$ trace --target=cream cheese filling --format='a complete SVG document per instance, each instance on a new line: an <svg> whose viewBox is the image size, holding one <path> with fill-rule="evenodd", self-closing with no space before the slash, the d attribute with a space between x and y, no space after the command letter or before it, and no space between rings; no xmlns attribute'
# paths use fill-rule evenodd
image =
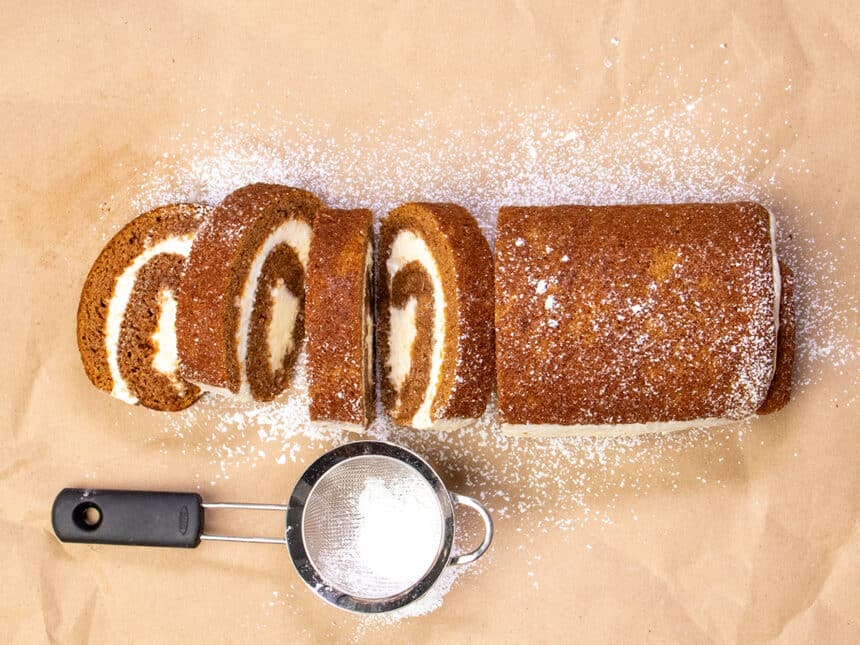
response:
<svg viewBox="0 0 860 645"><path fill-rule="evenodd" d="M776 222L772 213L768 208L770 237L771 242L773 274L774 280L774 342L773 365L769 382L772 381L776 371L778 354L778 335L780 318L781 292L781 274L778 262L776 247Z"/></svg>
<svg viewBox="0 0 860 645"><path fill-rule="evenodd" d="M282 279L278 279L275 284L270 290L271 310L271 321L267 331L267 339L269 366L270 372L274 374L281 367L284 356L292 351L294 345L293 330L299 311L300 300L286 286Z"/></svg>
<svg viewBox="0 0 860 645"><path fill-rule="evenodd" d="M435 426L431 414L431 409L438 390L444 351L446 301L440 272L437 263L425 241L410 230L404 228L395 236L386 265L389 277L388 286L390 290L395 275L410 262L418 262L426 272L432 283L434 302L431 349L430 371L427 388L421 404L409 424L416 428L427 428ZM416 322L417 298L411 297L402 308L390 306L389 310L391 331L389 338L388 377L397 394L401 391L411 366L411 353L416 334Z"/></svg>
<svg viewBox="0 0 860 645"><path fill-rule="evenodd" d="M155 348L155 353L152 363L153 368L159 372L169 377L172 381L177 382L176 376L179 365L176 331L177 302L172 291L164 288L159 294L159 316L156 329L152 336L152 341Z"/></svg>
<svg viewBox="0 0 860 645"><path fill-rule="evenodd" d="M399 394L402 389L410 370L411 364L411 354L417 332L416 314L417 310L417 298L409 297L403 308L391 306L390 311L390 348L388 364L389 372L389 379L395 391Z"/></svg>
<svg viewBox="0 0 860 645"><path fill-rule="evenodd" d="M690 428L714 427L742 421L744 419L706 418L687 421L654 422L642 423L614 424L580 425L546 424L512 424L504 423L500 424L503 433L509 436L542 437L586 436L603 437L613 437L655 433L667 433Z"/></svg>
<svg viewBox="0 0 860 645"><path fill-rule="evenodd" d="M111 395L128 403L135 404L139 400L131 392L126 381L122 378L118 363L118 344L123 320L140 269L153 258L162 254L176 254L188 258L195 234L169 237L147 248L132 261L116 279L113 292L108 305L105 327L105 343L109 370L113 384ZM172 336L172 342L175 349L175 325L168 325L168 320L162 321L166 313L163 308L159 319L158 340L160 345L169 346L166 336ZM167 355L159 359L157 354L155 358L163 366L170 362ZM156 367L159 371L168 374L165 370ZM175 322L175 302L174 304L174 324Z"/></svg>
<svg viewBox="0 0 860 645"><path fill-rule="evenodd" d="M302 266L303 270L307 270L311 233L311 226L301 219L291 219L282 223L269 234L253 260L244 284L238 304L239 310L239 322L236 333L236 343L239 368L240 385L239 396L252 399L250 385L247 379L246 361L248 353L248 334L259 281L265 261L274 248L281 244L287 244L294 250ZM270 364L280 365L284 354L275 356L273 350L289 347L292 342L293 329L298 311L298 297L285 288L276 292L274 288L270 294L273 306L273 316L267 336L270 352ZM284 294L296 299L295 313L288 325L290 305L284 302ZM275 324L275 315L281 316L278 321L279 328L273 331ZM289 342L281 337L288 336Z"/></svg>

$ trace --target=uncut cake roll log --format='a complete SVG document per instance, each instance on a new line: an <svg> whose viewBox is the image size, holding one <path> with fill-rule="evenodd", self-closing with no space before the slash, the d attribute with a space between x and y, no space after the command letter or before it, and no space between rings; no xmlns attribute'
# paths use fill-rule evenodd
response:
<svg viewBox="0 0 860 645"><path fill-rule="evenodd" d="M488 244L472 216L462 207L452 204L410 203L397 208L382 222L380 234L377 289L378 347L380 358L382 403L397 425L419 428L451 429L463 426L483 414L492 389L494 368L493 339L493 288L492 255Z"/></svg>
<svg viewBox="0 0 860 645"><path fill-rule="evenodd" d="M340 427L357 432L362 431L375 417L375 396L373 350L373 216L370 210L323 210L314 219L310 248L308 274L305 284L305 328L307 336L307 361L311 420L323 423L335 423Z"/></svg>
<svg viewBox="0 0 860 645"><path fill-rule="evenodd" d="M175 327L178 292L182 275L196 232L211 209L193 204L175 204L161 207L138 216L117 233L104 248L92 266L82 290L77 316L77 334L79 351L86 374L94 385L123 401L157 410L174 411L186 408L198 398L200 390L179 377Z"/></svg>
<svg viewBox="0 0 860 645"><path fill-rule="evenodd" d="M260 183L241 188L227 196L200 230L191 250L178 298L177 337L182 376L206 390L263 401L272 400L288 386L303 337L304 280L307 267L313 219L321 206L320 201L308 191L277 185Z"/></svg>
<svg viewBox="0 0 860 645"><path fill-rule="evenodd" d="M616 435L671 431L688 427L716 425L779 409L788 401L794 345L790 282L779 268L774 245L774 223L769 211L755 203L618 206L505 207L500 210L497 227L495 276L497 388L503 430L509 434L535 436Z"/></svg>

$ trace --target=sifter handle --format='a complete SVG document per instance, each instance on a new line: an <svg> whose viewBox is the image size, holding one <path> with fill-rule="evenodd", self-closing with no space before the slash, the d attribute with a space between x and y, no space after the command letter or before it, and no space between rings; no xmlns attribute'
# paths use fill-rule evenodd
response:
<svg viewBox="0 0 860 645"><path fill-rule="evenodd" d="M203 526L203 509L200 495L193 493L155 492L116 490L98 490L66 488L57 495L52 508L52 523L55 534L63 542L144 546L178 547L193 548L199 544Z"/></svg>
<svg viewBox="0 0 860 645"><path fill-rule="evenodd" d="M477 500L467 496L452 492L450 495L453 502L471 508L476 511L483 521L485 531L483 541L476 549L471 552L453 556L450 559L449 564L453 565L470 563L476 560L482 556L490 546L493 535L493 521L486 507Z"/></svg>

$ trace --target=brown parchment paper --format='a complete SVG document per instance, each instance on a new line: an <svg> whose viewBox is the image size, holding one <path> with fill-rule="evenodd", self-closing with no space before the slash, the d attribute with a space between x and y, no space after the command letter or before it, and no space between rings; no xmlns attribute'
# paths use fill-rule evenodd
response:
<svg viewBox="0 0 860 645"><path fill-rule="evenodd" d="M624 106L673 100L697 92L697 80L721 74L737 96L758 95L750 125L778 125L767 145L807 168L780 184L779 197L799 214L797 227L825 247L836 263L837 298L856 298L860 95L860 14L855 3L788 2L388 3L227 4L114 3L97 10L36 1L6 6L0 18L0 327L3 337L0 365L0 641L9 643L328 642L839 642L860 642L860 438L855 363L816 362L817 373L784 412L753 422L749 439L717 454L705 444L674 457L677 474L656 479L648 494L595 496L592 507L613 504L613 522L534 532L539 510L499 519L494 547L479 572L460 578L436 612L388 625L362 629L359 619L328 607L302 588L284 549L205 544L194 552L63 545L52 535L49 513L54 494L67 485L189 490L224 500L283 501L304 466L266 462L238 468L214 490L194 477L208 465L204 455L182 454L182 438L164 435L162 415L116 402L90 386L78 362L74 315L83 278L100 247L135 211L120 195L174 145L169 136L179 128L217 128L228 115L266 124L272 109L325 122L332 137L372 124L382 134L427 112L446 113L450 129L462 128L472 115L504 106L554 106L561 86L582 111L611 115ZM231 529L278 533L283 519L266 516L231 519ZM858 343L857 309L844 318L843 340ZM624 463L605 476L621 486ZM719 477L719 486L702 483L703 475Z"/></svg>

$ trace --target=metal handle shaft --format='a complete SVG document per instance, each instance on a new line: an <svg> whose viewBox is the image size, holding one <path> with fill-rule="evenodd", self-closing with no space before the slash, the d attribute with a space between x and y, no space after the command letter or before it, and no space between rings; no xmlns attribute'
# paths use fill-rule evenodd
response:
<svg viewBox="0 0 860 645"><path fill-rule="evenodd" d="M287 512L289 508L289 505L271 504L243 503L219 502L204 502L201 506L205 509L233 509ZM275 544L286 545L286 538L281 538L245 536L217 535L202 533L199 540L252 543L261 544Z"/></svg>

